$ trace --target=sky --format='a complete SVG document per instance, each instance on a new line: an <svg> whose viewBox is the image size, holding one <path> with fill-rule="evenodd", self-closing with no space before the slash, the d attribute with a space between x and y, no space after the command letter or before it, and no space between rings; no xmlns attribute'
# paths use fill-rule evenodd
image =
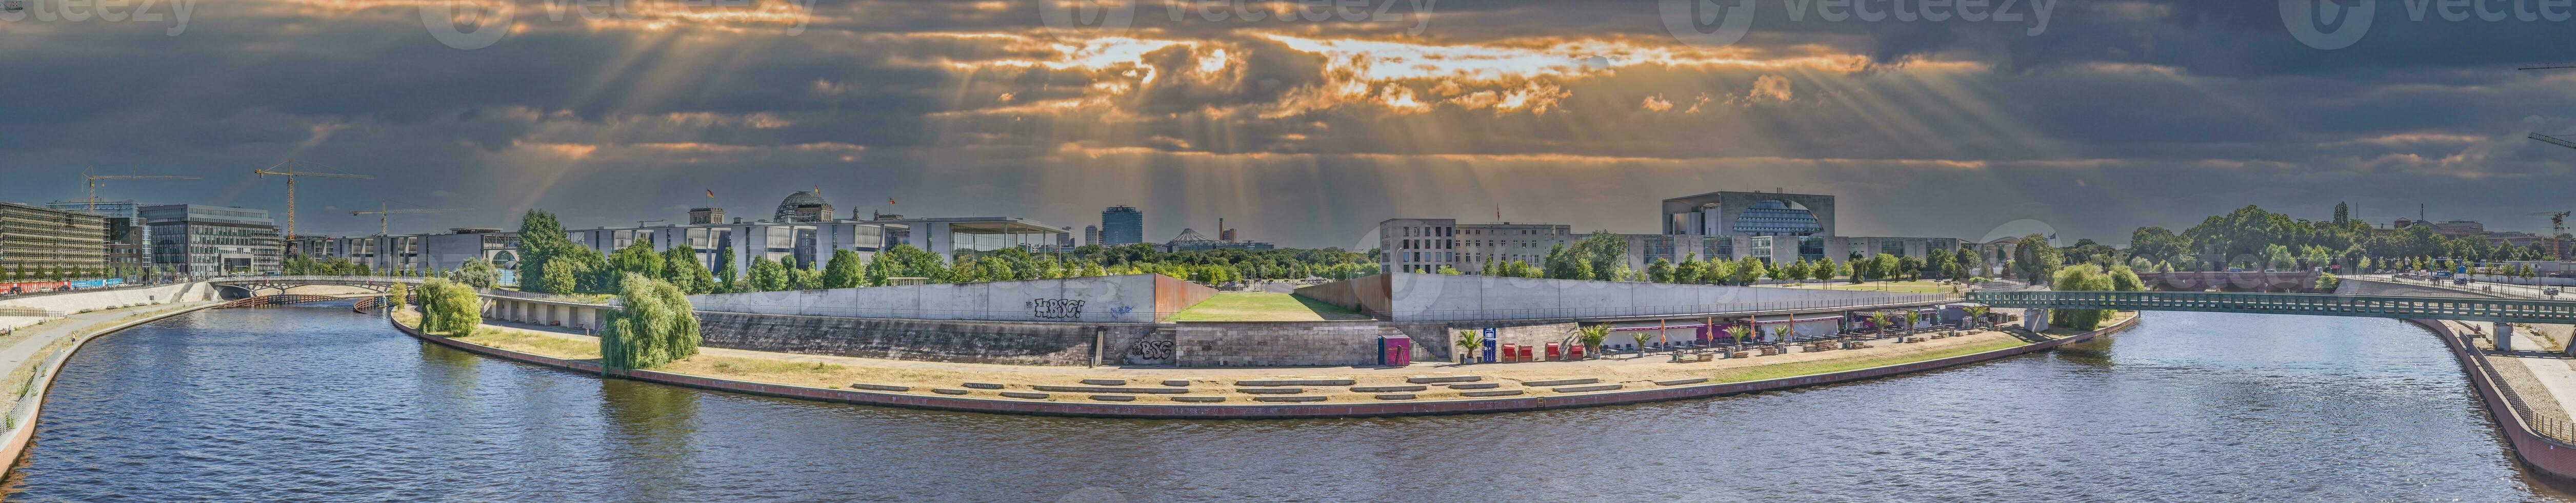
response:
<svg viewBox="0 0 2576 503"><path fill-rule="evenodd" d="M1618 232L1656 232L1659 199L1723 190L1777 190L1838 195L1842 235L1980 237L2034 227L2119 244L2139 225L2181 228L2248 203L2320 221L2344 201L2363 219L2476 219L2494 230L2547 230L2541 211L2565 210L2576 151L2524 139L2528 133L2576 134L2576 70L2515 70L2575 63L2568 7L2532 0L2057 1L1787 0L1554 1L1366 0L1311 2L1124 0L973 1L593 0L137 0L102 11L86 2L23 0L0 26L0 202L83 198L82 174L200 176L197 180L103 180L101 198L285 209L285 183L250 173L294 159L293 169L374 176L298 181L299 233L375 234L378 221L346 212L379 206L473 210L394 216L394 233L514 226L528 208L555 211L573 229L685 218L685 209L710 204L759 219L791 192L817 188L840 209L924 216L1018 216L1079 230L1110 204L1142 207L1152 241L1225 221L1245 238L1301 247L1369 247L1376 222L1392 217L1545 222Z"/></svg>

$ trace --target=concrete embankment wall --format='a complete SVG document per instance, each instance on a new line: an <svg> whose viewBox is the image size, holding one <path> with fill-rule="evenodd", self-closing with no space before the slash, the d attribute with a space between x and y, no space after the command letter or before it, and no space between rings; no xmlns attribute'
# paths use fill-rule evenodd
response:
<svg viewBox="0 0 2576 503"><path fill-rule="evenodd" d="M1720 396L1847 382L1946 368L2048 350L2064 344L2081 342L2132 327L2138 320L2135 316L2112 326L2065 339L1922 362L1741 383L1685 385L1630 391L1495 399L1311 405L1202 405L1132 403L1128 404L1009 400L923 395L766 384L640 370L608 372L616 377L704 389L843 403L940 410L1059 416L1188 419L1253 418L1322 418L1462 414L1574 408ZM464 351L594 375L602 374L596 362L565 360L475 345L430 335L396 324L398 329L417 338Z"/></svg>
<svg viewBox="0 0 2576 503"><path fill-rule="evenodd" d="M1803 304L1876 304L1901 302L1927 296L1839 290L1589 281L1407 273L1391 273L1298 289L1301 295L1401 322L1622 316L1632 314L1689 313L1758 306L1789 306ZM1386 292L1384 301L1374 297L1381 287Z"/></svg>
<svg viewBox="0 0 2576 503"><path fill-rule="evenodd" d="M2534 432L2521 416L2513 411L2514 402L2497 381L2501 376L2486 368L2467 341L2458 336L2446 323L2434 320L2407 319L2407 321L2432 331L2451 352L2469 379L2471 387L2477 393L2510 446L2521 460L2541 472L2566 480L2576 480L2576 445L2546 437Z"/></svg>
<svg viewBox="0 0 2576 503"><path fill-rule="evenodd" d="M1156 326L1145 324L1022 323L773 315L698 311L704 346L763 351L907 360L1030 365L1091 365L1096 345L1103 364L1121 364L1134 345L1152 336Z"/></svg>
<svg viewBox="0 0 2576 503"><path fill-rule="evenodd" d="M1374 321L1344 322L1286 322L1280 323L1246 322L1179 323L1173 333L1174 361L1180 367L1324 366L1375 365L1378 359L1379 337L1401 333Z"/></svg>
<svg viewBox="0 0 2576 503"><path fill-rule="evenodd" d="M13 328L31 325L48 318L77 313L81 311L142 304L207 301L219 300L214 288L204 283L184 283L149 287L137 287L58 294L34 295L0 300L0 327ZM44 315L35 315L40 310Z"/></svg>
<svg viewBox="0 0 2576 503"><path fill-rule="evenodd" d="M902 319L1114 323L1152 323L1208 298L1215 290L1158 274L1127 275L1040 280L697 295L688 298L701 311L788 315Z"/></svg>

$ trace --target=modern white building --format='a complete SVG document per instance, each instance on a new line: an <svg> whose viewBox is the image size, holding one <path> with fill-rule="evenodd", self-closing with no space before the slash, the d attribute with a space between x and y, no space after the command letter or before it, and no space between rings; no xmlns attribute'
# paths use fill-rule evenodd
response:
<svg viewBox="0 0 2576 503"><path fill-rule="evenodd" d="M1671 261L1751 258L1772 263L1831 259L1838 262L1880 254L1923 258L1934 252L1951 253L1973 244L1957 238L1895 237L1847 237L1834 235L1835 196L1828 195L1722 191L1662 200L1663 232L1658 234L1618 234L1626 241L1628 266L1641 271L1658 258ZM1465 223L1443 218L1396 218L1380 222L1380 265L1389 272L1437 272L1443 265L1470 274L1481 274L1485 261L1519 261L1538 266L1554 246L1569 245L1586 237L1566 225L1535 223Z"/></svg>

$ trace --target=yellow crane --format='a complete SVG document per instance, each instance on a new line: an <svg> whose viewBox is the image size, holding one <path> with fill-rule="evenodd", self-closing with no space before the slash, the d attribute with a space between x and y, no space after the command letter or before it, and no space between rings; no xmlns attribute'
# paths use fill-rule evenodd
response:
<svg viewBox="0 0 2576 503"><path fill-rule="evenodd" d="M473 211L469 209L456 209L450 208L428 209L389 209L386 204L380 201L380 209L376 211L353 211L349 213L354 216L369 214L378 215L380 220L380 236L389 234L389 214L441 213L460 211Z"/></svg>
<svg viewBox="0 0 2576 503"><path fill-rule="evenodd" d="M295 172L293 166L300 161L290 159L275 166L265 169L254 169L255 175L263 177L267 175L281 175L285 177L287 190L287 223L285 237L290 238L296 237L295 230L295 186L297 177L341 178L354 179L372 179L373 176L338 173Z"/></svg>
<svg viewBox="0 0 2576 503"><path fill-rule="evenodd" d="M84 174L87 190L87 211L95 213L98 198L96 190L101 180L178 180L201 179L203 177L191 176L132 175L88 175Z"/></svg>
<svg viewBox="0 0 2576 503"><path fill-rule="evenodd" d="M2533 216L2550 216L2552 220L2552 231L2549 238L2552 260L2564 260L2564 255L2561 255L2560 244L2560 236L2568 233L2565 224L2565 219L2571 215L2571 211L2559 211L2557 212L2541 212L2529 214Z"/></svg>

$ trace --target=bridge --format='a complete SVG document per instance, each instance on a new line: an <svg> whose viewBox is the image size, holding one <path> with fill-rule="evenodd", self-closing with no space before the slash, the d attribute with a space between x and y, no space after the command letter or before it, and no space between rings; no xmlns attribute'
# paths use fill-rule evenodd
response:
<svg viewBox="0 0 2576 503"><path fill-rule="evenodd" d="M2140 311L2178 311L2426 319L2511 323L2576 324L2576 301L2560 301L2450 297L2266 293L2191 292L2025 291L1967 293L1966 300L2001 308L2135 310Z"/></svg>
<svg viewBox="0 0 2576 503"><path fill-rule="evenodd" d="M259 297L263 291L282 293L292 288L304 286L340 286L357 288L380 293L387 293L393 284L400 283L417 287L425 278L370 276L332 276L306 275L302 276L255 276L219 278L206 281L218 287L227 287L239 289L253 297Z"/></svg>

